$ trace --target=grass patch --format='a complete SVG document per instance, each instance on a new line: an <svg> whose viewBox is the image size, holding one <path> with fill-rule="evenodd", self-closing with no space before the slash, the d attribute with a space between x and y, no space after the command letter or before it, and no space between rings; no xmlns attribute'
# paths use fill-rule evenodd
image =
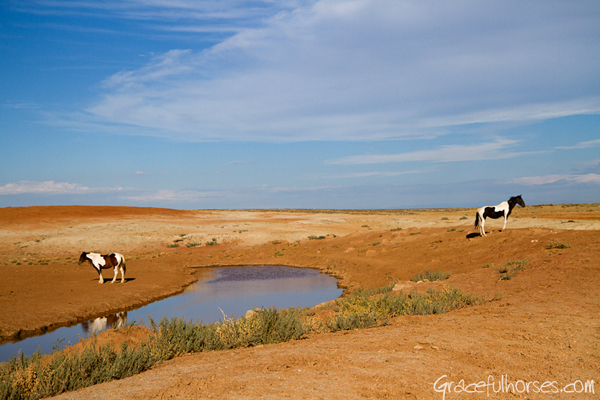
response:
<svg viewBox="0 0 600 400"><path fill-rule="evenodd" d="M431 271L428 269L425 273L417 274L415 277L411 278L411 281L416 282L427 280L431 281L442 280L448 279L451 274L451 272L449 272L445 273L438 270L439 271Z"/></svg>
<svg viewBox="0 0 600 400"><path fill-rule="evenodd" d="M571 246L570 244L563 242L552 242L546 246L546 249L563 249L570 248Z"/></svg>
<svg viewBox="0 0 600 400"><path fill-rule="evenodd" d="M196 247L201 245L201 243L195 242L188 242L190 243L186 243L186 247L190 248L191 247Z"/></svg>
<svg viewBox="0 0 600 400"><path fill-rule="evenodd" d="M456 309L481 303L486 300L454 289L438 290L430 289L425 295L414 292L407 294L393 292L393 284L380 288L359 290L320 309L334 311L325 319L315 318L315 310L298 308L280 310L273 308L256 310L249 316L236 319L225 316L222 320L209 324L196 323L179 318L163 319L158 323L150 318L149 322L151 331L150 339L142 345L129 347L125 344L116 349L110 345L98 347L93 338L90 346L80 352L63 352L56 346L52 355L44 356L39 351L31 356L26 356L20 353L7 363L0 364L0 399L38 399L141 373L160 363L181 355L208 351L240 348L277 343L300 339L310 332L329 332L385 325L390 318L402 315L440 314Z"/></svg>
<svg viewBox="0 0 600 400"><path fill-rule="evenodd" d="M453 289L440 290L430 289L424 294L413 292L409 294L393 294L393 284L382 288L368 289L359 289L349 296L336 300L334 304L326 307L336 309L336 314L325 322L327 330L333 332L341 330L346 330L385 325L390 318L402 315L420 315L445 313L452 310L481 303L485 300L475 296L468 295L459 290Z"/></svg>
<svg viewBox="0 0 600 400"><path fill-rule="evenodd" d="M322 236L320 236L312 235L307 237L309 238L307 239L312 240L319 240L324 239L327 237L325 236L320 235Z"/></svg>
<svg viewBox="0 0 600 400"><path fill-rule="evenodd" d="M212 238L212 240L211 241L207 241L205 244L208 246L216 245L218 244L217 239L218 238Z"/></svg>
<svg viewBox="0 0 600 400"><path fill-rule="evenodd" d="M500 276L499 280L509 280L516 276L518 271L523 271L528 261L526 260L514 260L506 263L501 267L497 269Z"/></svg>

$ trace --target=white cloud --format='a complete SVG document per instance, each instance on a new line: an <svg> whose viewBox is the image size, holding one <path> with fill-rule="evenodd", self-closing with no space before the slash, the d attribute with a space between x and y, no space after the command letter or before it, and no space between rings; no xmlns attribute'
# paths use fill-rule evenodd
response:
<svg viewBox="0 0 600 400"><path fill-rule="evenodd" d="M158 190L158 191L142 193L139 194L122 196L122 198L133 201L142 203L163 202L174 204L183 203L187 203L210 198L221 197L225 194L223 192L213 191L182 190Z"/></svg>
<svg viewBox="0 0 600 400"><path fill-rule="evenodd" d="M597 139L593 140L576 143L578 144L571 146L561 146L555 148L557 149L564 149L568 150L575 149L580 149L589 148L593 147L600 146L600 139Z"/></svg>
<svg viewBox="0 0 600 400"><path fill-rule="evenodd" d="M16 183L9 183L3 186L0 186L0 195L32 194L55 195L64 195L102 193L118 191L122 191L122 187L106 188L92 188L74 183L47 181L43 182L25 181L21 181Z"/></svg>
<svg viewBox="0 0 600 400"><path fill-rule="evenodd" d="M380 177L393 177L405 175L410 174L421 173L424 171L420 170L421 171L402 171L398 172L394 171L390 172L368 172L350 173L350 174L334 176L330 177L335 179L342 178L357 178Z"/></svg>
<svg viewBox="0 0 600 400"><path fill-rule="evenodd" d="M331 190L335 189L339 189L339 186L323 186L301 187L295 187L273 186L268 186L264 186L259 188L262 190L271 193L290 193L313 192L317 192Z"/></svg>
<svg viewBox="0 0 600 400"><path fill-rule="evenodd" d="M379 155L364 155L344 157L339 159L326 161L329 164L348 165L392 163L399 162L413 162L422 161L445 162L474 161L512 158L532 153L530 152L516 152L507 150L512 146L519 142L515 140L499 139L498 141L471 145L452 145L442 146L436 149L411 152L397 154Z"/></svg>
<svg viewBox="0 0 600 400"><path fill-rule="evenodd" d="M578 183L600 184L600 174L590 173L581 175L573 174L557 174L542 176L524 177L511 180L510 183L526 185L543 185L555 183L561 181L572 183Z"/></svg>
<svg viewBox="0 0 600 400"><path fill-rule="evenodd" d="M9 109L13 109L17 110L24 109L38 109L41 107L37 104L31 103L15 103L7 102L3 104L2 103L2 108Z"/></svg>
<svg viewBox="0 0 600 400"><path fill-rule="evenodd" d="M220 22L230 20L248 22L275 14L280 10L291 9L299 6L303 2L299 0L283 0L275 2L268 0L259 0L250 2L246 0L205 0L201 1L193 0L107 0L103 1L89 0L74 1L66 0L22 0L12 5L18 10L36 14L49 15L78 15L97 18L116 18L133 20L158 22L185 21L197 21L206 22L212 20L216 20Z"/></svg>
<svg viewBox="0 0 600 400"><path fill-rule="evenodd" d="M258 161L246 161L240 160L238 161L232 161L225 164L227 166L241 165L245 165L258 164Z"/></svg>
<svg viewBox="0 0 600 400"><path fill-rule="evenodd" d="M503 121L519 122L600 112L600 97L597 91L600 50L596 40L600 23L600 6L595 3L554 3L552 7L540 7L537 3L476 1L442 3L430 1L370 0L321 0L313 2L286 3L277 15L266 18L248 28L242 24L240 32L205 51L173 49L154 59L138 70L123 71L106 79L104 95L86 110L87 116L80 123L116 124L182 140L249 140L272 141L324 140L365 140L440 135L450 126ZM182 2L170 9L175 13L195 11L191 2ZM168 7L166 2L157 2L151 12ZM219 8L218 3L210 2L210 7Z"/></svg>

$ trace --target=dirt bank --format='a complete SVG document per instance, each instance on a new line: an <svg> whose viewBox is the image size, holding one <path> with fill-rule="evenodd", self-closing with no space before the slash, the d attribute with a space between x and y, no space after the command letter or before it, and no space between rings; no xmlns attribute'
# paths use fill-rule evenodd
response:
<svg viewBox="0 0 600 400"><path fill-rule="evenodd" d="M0 209L0 328L2 339L10 338L102 315L126 307L133 307L178 292L194 280L192 266L269 264L319 268L338 277L343 288L380 286L396 280L404 281L428 269L453 272L444 284L489 297L501 292L503 300L439 316L396 318L388 327L324 335L313 335L305 340L270 346L179 358L138 376L62 396L68 398L442 398L432 384L443 375L456 382L463 378L468 383L491 379L497 383L505 373L512 380L551 382L564 385L577 380L600 379L600 305L600 207L596 205L543 205L516 209L504 232L500 221L487 222L488 237L473 236L474 209L394 210L375 212L233 211L194 211L109 207L37 207ZM80 251L121 252L127 256L127 282L99 285L97 273L89 266L76 264ZM525 269L509 280L499 280L498 268L513 260L528 260ZM546 249L552 242L570 245L562 249ZM461 398L472 395L453 393L445 398ZM492 392L489 398L507 398ZM515 397L537 398L532 393ZM105 279L113 274L105 271Z"/></svg>

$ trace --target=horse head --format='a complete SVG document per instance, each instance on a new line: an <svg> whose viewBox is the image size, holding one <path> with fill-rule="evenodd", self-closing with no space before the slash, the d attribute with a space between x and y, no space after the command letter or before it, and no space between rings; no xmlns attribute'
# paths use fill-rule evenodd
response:
<svg viewBox="0 0 600 400"><path fill-rule="evenodd" d="M90 253L82 252L82 254L80 256L79 261L79 265L80 265L87 260L87 254L88 254Z"/></svg>
<svg viewBox="0 0 600 400"><path fill-rule="evenodd" d="M521 207L525 207L526 206L524 201L521 196L523 195L519 195L515 197L516 203L520 205Z"/></svg>

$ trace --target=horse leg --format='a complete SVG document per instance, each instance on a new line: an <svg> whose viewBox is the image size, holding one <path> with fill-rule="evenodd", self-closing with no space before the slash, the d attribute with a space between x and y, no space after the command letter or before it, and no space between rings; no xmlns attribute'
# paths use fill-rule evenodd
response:
<svg viewBox="0 0 600 400"><path fill-rule="evenodd" d="M484 229L485 217L482 217L481 220L480 229L481 227L481 232L482 236L486 236L485 230Z"/></svg>
<svg viewBox="0 0 600 400"><path fill-rule="evenodd" d="M505 216L504 220L503 231L505 230L507 221L507 217Z"/></svg>
<svg viewBox="0 0 600 400"><path fill-rule="evenodd" d="M112 280L111 283L114 283L116 281L118 273L118 265L115 265L114 270L114 275Z"/></svg>
<svg viewBox="0 0 600 400"><path fill-rule="evenodd" d="M102 284L104 283L104 279L103 278L101 269L100 268L98 269L99 275L99 282L97 283Z"/></svg>
<svg viewBox="0 0 600 400"><path fill-rule="evenodd" d="M122 275L121 283L125 283L125 277L124 277L126 270L126 266L125 259L123 258L120 263L121 277Z"/></svg>

